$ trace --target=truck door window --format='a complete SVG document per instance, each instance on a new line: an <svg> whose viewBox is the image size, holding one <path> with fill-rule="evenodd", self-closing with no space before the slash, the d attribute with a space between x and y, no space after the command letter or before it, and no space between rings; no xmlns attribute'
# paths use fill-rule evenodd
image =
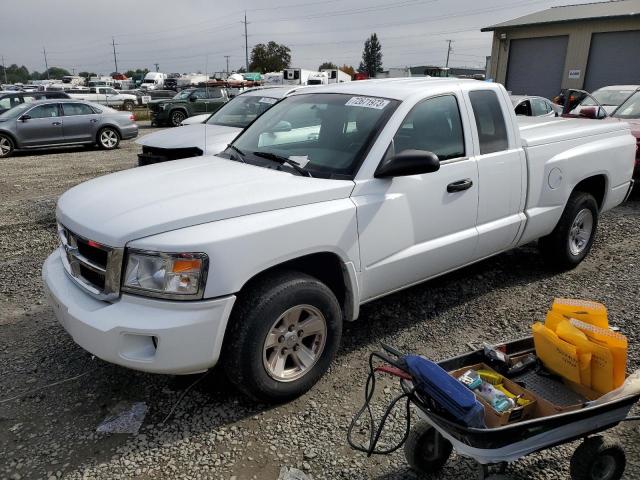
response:
<svg viewBox="0 0 640 480"><path fill-rule="evenodd" d="M208 89L207 94L207 98L212 99L216 98L220 98L222 97L222 93L220 89L216 88L212 89Z"/></svg>
<svg viewBox="0 0 640 480"><path fill-rule="evenodd" d="M549 113L549 111L547 108L547 102L542 99L532 99L531 104L532 102L532 111L534 116L541 116L545 115Z"/></svg>
<svg viewBox="0 0 640 480"><path fill-rule="evenodd" d="M418 150L429 151L436 154L440 160L448 160L465 156L464 136L458 103L454 95L445 95L424 100L414 107L404 120L393 140L393 149L395 154L400 153L405 150Z"/></svg>
<svg viewBox="0 0 640 480"><path fill-rule="evenodd" d="M480 148L480 154L487 154L508 149L508 138L505 120L501 108L499 100L495 92L491 90L479 90L469 92L469 97L471 101L479 138Z"/></svg>
<svg viewBox="0 0 640 480"><path fill-rule="evenodd" d="M207 94L206 94L205 90L195 90L191 95L191 97L198 99L203 99L207 98Z"/></svg>

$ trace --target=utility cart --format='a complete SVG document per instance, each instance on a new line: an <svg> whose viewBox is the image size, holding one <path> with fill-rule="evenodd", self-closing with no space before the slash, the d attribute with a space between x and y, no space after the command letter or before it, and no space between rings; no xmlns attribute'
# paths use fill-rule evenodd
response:
<svg viewBox="0 0 640 480"><path fill-rule="evenodd" d="M625 453L620 445L597 434L613 427L626 420L636 420L638 417L628 417L630 410L640 398L640 393L635 392L604 402L594 402L587 392L567 384L557 377L542 374L539 364L515 374L508 379L535 395L539 402L529 413L530 417L525 416L512 422L480 428L466 426L439 408L431 397L415 388L414 382L403 368L399 352L385 345L386 352L373 353L370 363L372 373L367 384L367 400L356 419L367 409L372 420L369 404L375 388L375 370L381 370L399 376L404 394L394 400L387 412L404 396L407 400L407 418L410 403L417 408L420 422L407 431L401 443L385 451L376 451L376 444L384 427L386 415L366 447L362 448L354 444L352 437L353 422L349 432L349 441L352 447L370 454L391 452L404 443L405 458L413 469L422 473L435 473L445 465L453 449L459 454L477 460L480 479L488 478L496 470L503 474L507 464L532 453L577 440L583 440L572 456L570 464L571 478L575 480L616 480L622 477L625 467ZM455 376L462 370L487 362L485 349L479 349L466 354L438 362L438 366ZM529 337L498 346L508 356L518 358L535 353L533 338ZM390 363L392 367L373 367L374 357Z"/></svg>

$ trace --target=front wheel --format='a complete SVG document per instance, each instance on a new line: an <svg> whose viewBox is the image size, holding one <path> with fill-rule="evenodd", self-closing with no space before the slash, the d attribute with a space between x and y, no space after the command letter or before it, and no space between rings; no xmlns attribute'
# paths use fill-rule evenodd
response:
<svg viewBox="0 0 640 480"><path fill-rule="evenodd" d="M570 463L570 475L573 480L619 480L623 475L626 465L626 457L622 448L619 444L606 440L600 436L588 438L577 448L572 457Z"/></svg>
<svg viewBox="0 0 640 480"><path fill-rule="evenodd" d="M420 473L425 474L433 474L441 470L448 460L452 452L452 444L439 433L436 429L426 422L421 422L412 428L405 443L404 448L405 457L411 468Z"/></svg>
<svg viewBox="0 0 640 480"><path fill-rule="evenodd" d="M10 137L6 135L0 134L0 158L9 157L13 152L15 147L13 141Z"/></svg>
<svg viewBox="0 0 640 480"><path fill-rule="evenodd" d="M598 223L598 205L594 197L589 193L577 191L572 193L558 223L552 233L540 239L539 246L542 254L551 266L560 270L568 270L576 267L587 256L594 242Z"/></svg>
<svg viewBox="0 0 640 480"><path fill-rule="evenodd" d="M262 279L242 293L234 310L226 333L222 359L225 371L230 381L246 394L260 401L271 402L283 402L296 398L310 389L328 369L337 351L341 339L342 323L342 313L338 302L332 291L316 278L297 272L281 272Z"/></svg>
<svg viewBox="0 0 640 480"><path fill-rule="evenodd" d="M176 110L172 112L171 113L170 118L170 122L172 126L176 127L180 125L187 117L185 113L181 110Z"/></svg>
<svg viewBox="0 0 640 480"><path fill-rule="evenodd" d="M115 129L110 127L107 127L100 130L98 134L98 144L102 149L107 150L111 150L117 148L120 142L120 138L119 134Z"/></svg>

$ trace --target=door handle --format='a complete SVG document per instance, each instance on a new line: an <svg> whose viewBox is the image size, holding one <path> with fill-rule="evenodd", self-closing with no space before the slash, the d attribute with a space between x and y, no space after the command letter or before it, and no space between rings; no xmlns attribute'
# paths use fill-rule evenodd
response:
<svg viewBox="0 0 640 480"><path fill-rule="evenodd" d="M461 180L448 184L447 187L447 192L450 193L458 192L466 190L472 187L473 183L471 179L463 179L465 180Z"/></svg>
<svg viewBox="0 0 640 480"><path fill-rule="evenodd" d="M59 126L63 124L60 122L52 122L52 125L57 126Z"/></svg>

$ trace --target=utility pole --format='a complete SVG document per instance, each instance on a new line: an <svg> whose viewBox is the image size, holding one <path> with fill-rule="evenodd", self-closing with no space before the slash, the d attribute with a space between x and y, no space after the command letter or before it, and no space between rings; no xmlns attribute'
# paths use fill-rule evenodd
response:
<svg viewBox="0 0 640 480"><path fill-rule="evenodd" d="M4 56L2 54L2 65L4 73L4 80L5 84L8 84L7 75L6 67L5 64L4 60Z"/></svg>
<svg viewBox="0 0 640 480"><path fill-rule="evenodd" d="M246 11L245 10L244 21L241 23L244 23L244 27L245 47L245 69L247 73L249 70L249 64L248 43L248 39L247 26L248 24L246 15Z"/></svg>
<svg viewBox="0 0 640 480"><path fill-rule="evenodd" d="M48 65L46 51L45 47L43 45L43 52L45 63L45 67L47 75L47 79L50 79Z"/></svg>
<svg viewBox="0 0 640 480"><path fill-rule="evenodd" d="M156 70L156 72L159 72L159 63L154 63Z"/></svg>
<svg viewBox="0 0 640 480"><path fill-rule="evenodd" d="M229 73L229 63L230 55L225 55L226 63L226 70L227 76Z"/></svg>
<svg viewBox="0 0 640 480"><path fill-rule="evenodd" d="M451 40L446 40L448 43L447 55L445 68L448 68L449 65L450 55L452 51L452 47L451 45L453 41Z"/></svg>
<svg viewBox="0 0 640 480"><path fill-rule="evenodd" d="M118 72L117 56L115 46L116 46L115 41L113 35L112 38L112 43L114 59L115 68L115 72L118 73L119 71Z"/></svg>

